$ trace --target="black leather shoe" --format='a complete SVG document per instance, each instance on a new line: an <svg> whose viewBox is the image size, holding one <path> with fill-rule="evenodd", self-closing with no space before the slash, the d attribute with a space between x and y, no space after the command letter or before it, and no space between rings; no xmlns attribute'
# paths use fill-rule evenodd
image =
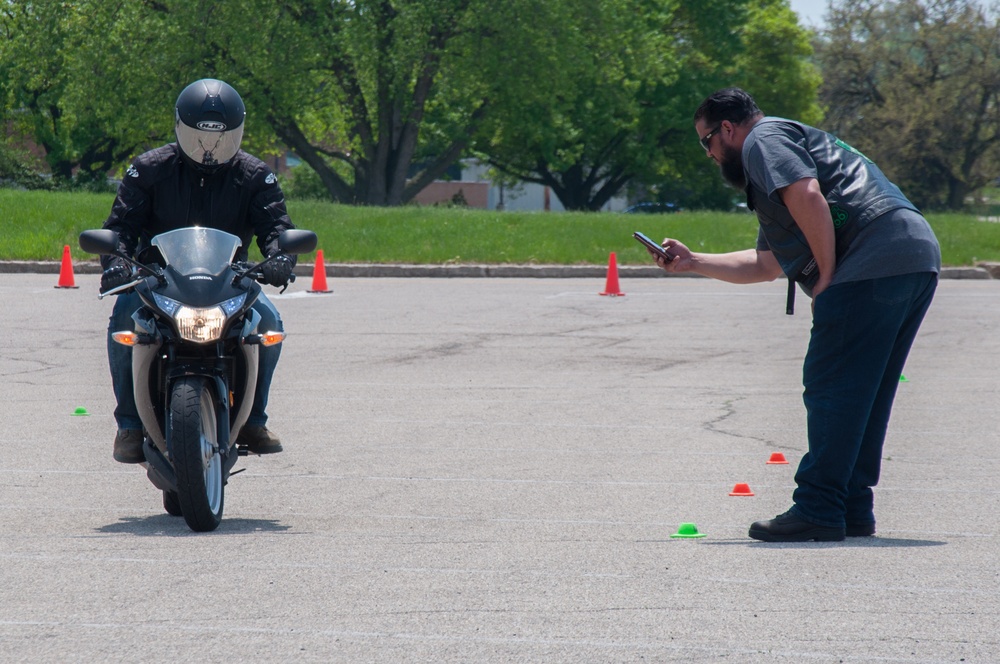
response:
<svg viewBox="0 0 1000 664"><path fill-rule="evenodd" d="M847 537L867 537L872 536L876 533L874 521L866 523L847 524L845 533Z"/></svg>
<svg viewBox="0 0 1000 664"><path fill-rule="evenodd" d="M845 528L821 526L804 520L789 511L767 521L759 521L752 524L749 530L749 537L762 541L772 542L841 541L845 539Z"/></svg>
<svg viewBox="0 0 1000 664"><path fill-rule="evenodd" d="M236 442L238 447L243 447L252 453L261 455L282 452L283 447L279 438L265 427L261 426L246 425L241 430Z"/></svg>
<svg viewBox="0 0 1000 664"><path fill-rule="evenodd" d="M133 464L141 463L146 461L143 450L143 433L141 429L118 429L114 441L113 454L113 458L120 463Z"/></svg>

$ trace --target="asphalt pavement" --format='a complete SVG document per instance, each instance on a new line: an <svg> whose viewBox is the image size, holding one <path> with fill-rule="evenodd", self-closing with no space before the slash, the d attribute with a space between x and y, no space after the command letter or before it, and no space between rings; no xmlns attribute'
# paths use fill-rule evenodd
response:
<svg viewBox="0 0 1000 664"><path fill-rule="evenodd" d="M76 274L77 289L56 289L53 273L0 274L0 372L5 397L0 405L0 661L509 662L1000 662L999 413L1000 285L994 280L944 279L901 379L876 498L878 536L835 543L767 544L747 539L748 524L789 507L795 467L805 449L800 367L811 323L804 297L795 316L784 315L784 283L736 287L704 279L621 278L622 297L601 296L604 278L330 278L330 294L309 294L307 278L274 299L289 330L271 396L269 425L286 443L283 454L241 460L227 488L224 522L216 532L196 534L167 513L141 468L111 460L114 403L106 364L105 329L112 302L97 300L97 274ZM692 524L704 538L675 538L683 524ZM754 496L729 496L737 483L746 483ZM792 463L766 463L778 451Z"/></svg>

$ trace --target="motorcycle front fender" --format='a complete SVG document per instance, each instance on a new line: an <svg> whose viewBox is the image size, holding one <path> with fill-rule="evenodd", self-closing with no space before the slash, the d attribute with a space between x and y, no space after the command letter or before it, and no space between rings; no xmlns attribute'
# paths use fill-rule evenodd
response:
<svg viewBox="0 0 1000 664"><path fill-rule="evenodd" d="M134 393L137 410L146 432L160 451L166 455L167 449L164 434L165 423L161 420L162 414L157 412L155 405L162 401L162 395L151 393L150 378L161 351L162 341L153 316L142 307L132 315L137 331L151 335L154 343L132 346L132 366Z"/></svg>
<svg viewBox="0 0 1000 664"><path fill-rule="evenodd" d="M246 369L245 373L246 377L244 386L233 386L238 388L242 387L241 393L242 397L235 415L233 419L231 428L233 440L238 436L240 431L247 421L254 401L259 367L259 346L241 343L239 348L243 355ZM241 334L241 339L256 333L261 316L254 309L248 309L245 318Z"/></svg>

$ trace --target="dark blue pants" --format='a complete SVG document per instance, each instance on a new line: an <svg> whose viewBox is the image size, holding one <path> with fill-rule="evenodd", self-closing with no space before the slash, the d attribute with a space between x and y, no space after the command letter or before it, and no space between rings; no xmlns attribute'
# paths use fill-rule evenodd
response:
<svg viewBox="0 0 1000 664"><path fill-rule="evenodd" d="M874 524L873 489L879 479L883 445L893 401L909 351L938 285L936 273L916 273L830 286L815 299L812 332L803 368L804 400L807 412L808 450L797 467L793 512L802 518L823 526L842 527L846 524Z"/></svg>
<svg viewBox="0 0 1000 664"><path fill-rule="evenodd" d="M134 290L117 297L109 322L107 346L113 388L117 403L114 415L119 428L126 429L143 429L135 403L132 370L132 349L112 341L111 332L136 329L131 316L143 304ZM259 346L258 373L255 396L247 425L264 426L267 420L266 409L271 381L279 358L282 344L269 347ZM283 331L283 323L274 305L261 293L252 308L262 316L258 326L259 331Z"/></svg>

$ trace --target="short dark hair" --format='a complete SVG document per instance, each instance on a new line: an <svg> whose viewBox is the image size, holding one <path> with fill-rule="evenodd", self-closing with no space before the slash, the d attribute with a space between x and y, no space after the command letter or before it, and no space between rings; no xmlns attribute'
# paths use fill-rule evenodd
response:
<svg viewBox="0 0 1000 664"><path fill-rule="evenodd" d="M702 102L696 111L694 117L695 122L702 120L707 124L712 125L717 124L725 120L738 125L746 121L762 116L762 112L750 94L740 88L732 87L716 91Z"/></svg>

